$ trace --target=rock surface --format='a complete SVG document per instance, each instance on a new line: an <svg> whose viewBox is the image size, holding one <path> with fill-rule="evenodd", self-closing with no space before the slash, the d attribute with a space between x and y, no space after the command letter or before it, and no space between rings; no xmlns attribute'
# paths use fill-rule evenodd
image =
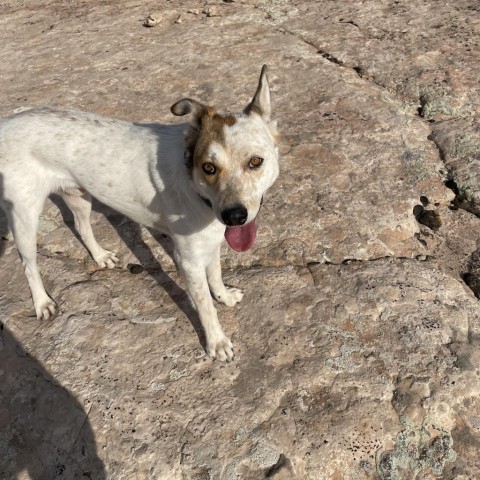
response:
<svg viewBox="0 0 480 480"><path fill-rule="evenodd" d="M91 219L99 242L122 256L118 270L100 271L74 234L72 215L55 195L44 207L38 237L39 262L48 292L60 303L60 313L54 321L40 324L34 317L30 294L13 241L0 242L0 478L11 479L283 479L479 479L480 411L480 310L473 292L480 294L479 213L479 21L477 1L408 3L382 0L340 3L321 1L149 2L84 0L80 2L6 0L0 7L0 115L7 115L22 108L45 104L82 109L139 122L172 122L169 106L186 94L229 111L240 111L253 93L260 66L268 63L274 110L281 132L282 174L265 199L256 246L244 255L225 250L223 260L227 283L244 287L247 295L237 308L219 308L221 323L234 342L237 355L233 364L213 363L202 350L203 333L171 258L170 240L133 223L98 203ZM152 29L141 25L152 11L161 21ZM5 221L0 214L0 235L9 239Z"/></svg>

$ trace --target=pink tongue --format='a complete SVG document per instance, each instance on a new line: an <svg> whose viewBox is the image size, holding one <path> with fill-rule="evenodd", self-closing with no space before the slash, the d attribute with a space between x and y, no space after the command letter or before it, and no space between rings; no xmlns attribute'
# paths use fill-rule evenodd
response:
<svg viewBox="0 0 480 480"><path fill-rule="evenodd" d="M250 249L253 245L255 241L257 228L256 227L255 220L245 225L236 227L227 227L225 233L225 237L227 242L231 248L238 252L244 252Z"/></svg>

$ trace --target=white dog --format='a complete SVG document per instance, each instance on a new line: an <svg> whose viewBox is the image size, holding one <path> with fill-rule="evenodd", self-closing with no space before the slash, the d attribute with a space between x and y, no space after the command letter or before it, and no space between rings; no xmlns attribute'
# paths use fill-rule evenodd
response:
<svg viewBox="0 0 480 480"><path fill-rule="evenodd" d="M243 291L225 286L222 280L220 262L220 247L224 236L231 247L238 251L245 251L254 244L256 232L255 219L259 210L264 192L272 185L278 175L278 152L275 144L276 122L271 121L270 93L264 65L254 98L241 114L220 115L213 108L186 97L170 108L177 117L193 112L194 119L186 132L186 125L149 125L133 124L73 110L38 108L23 112L0 121L0 206L6 211L11 229L24 265L37 317L49 320L56 312L56 304L46 293L36 264L36 235L38 220L46 198L52 193L59 193L74 214L76 228L93 258L100 266L113 268L118 261L115 254L98 246L90 225L91 195L137 222L170 235L174 240L176 261L184 276L188 291L194 302L205 332L207 353L222 360L232 360L233 345L220 326L210 292L217 301L232 307L243 298Z"/></svg>

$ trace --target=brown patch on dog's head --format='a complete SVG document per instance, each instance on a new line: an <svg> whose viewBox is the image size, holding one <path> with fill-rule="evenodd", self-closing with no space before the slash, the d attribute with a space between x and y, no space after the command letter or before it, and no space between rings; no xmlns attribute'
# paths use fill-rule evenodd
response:
<svg viewBox="0 0 480 480"><path fill-rule="evenodd" d="M193 168L195 159L201 158L207 150L209 145L214 142L225 145L225 140L224 127L233 125L237 122L235 116L231 115L221 115L217 113L214 107L205 105L193 99L185 98L171 106L172 113L177 116L182 116L191 113L195 114L192 125L185 138L186 144L186 164L190 174Z"/></svg>
<svg viewBox="0 0 480 480"><path fill-rule="evenodd" d="M236 119L235 116L228 114L230 115L223 115L225 116L219 115L218 114L214 116L214 121L222 125L228 126L232 126L236 123Z"/></svg>
<svg viewBox="0 0 480 480"><path fill-rule="evenodd" d="M196 130L192 128L187 140L187 146L190 150L190 154L191 160L190 164L192 169L195 164L200 167L203 162L208 160L207 156L210 146L214 143L224 147L226 146L225 128L236 124L236 118L232 115L221 115L215 112L213 115L201 119L200 128ZM214 183L212 178L208 177L206 179L208 183Z"/></svg>

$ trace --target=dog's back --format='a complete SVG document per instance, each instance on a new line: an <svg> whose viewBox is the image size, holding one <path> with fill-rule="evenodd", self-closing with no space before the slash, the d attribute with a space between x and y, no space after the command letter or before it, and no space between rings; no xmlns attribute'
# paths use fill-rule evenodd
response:
<svg viewBox="0 0 480 480"><path fill-rule="evenodd" d="M183 165L183 126L174 126L134 124L80 111L48 108L37 108L0 120L0 173L4 190L0 195L0 202L28 201L32 197L45 199L50 193L78 189L85 190L104 203L141 223L152 226L156 219L143 218L142 214L168 181L162 172L173 173L176 164ZM165 157L160 150L169 151L169 164L167 168L156 163Z"/></svg>

